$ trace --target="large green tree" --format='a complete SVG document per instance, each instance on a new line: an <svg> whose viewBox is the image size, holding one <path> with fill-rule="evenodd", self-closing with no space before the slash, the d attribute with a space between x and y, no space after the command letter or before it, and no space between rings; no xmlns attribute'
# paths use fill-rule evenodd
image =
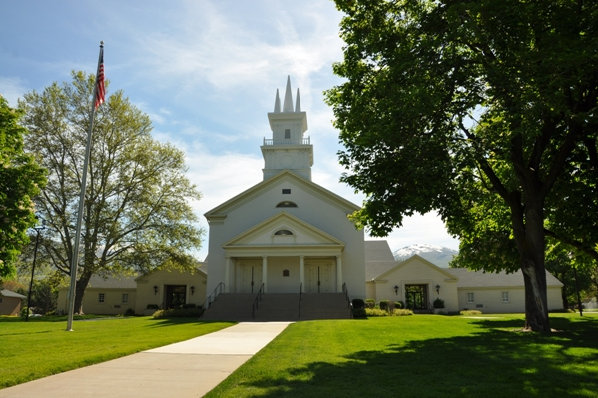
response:
<svg viewBox="0 0 598 398"><path fill-rule="evenodd" d="M201 230L197 226L190 202L201 196L185 175L184 153L171 145L158 142L151 137L151 123L149 117L131 104L120 90L108 97L105 103L98 108L93 129L92 142L84 207L78 276L76 287L75 311L80 312L85 289L92 274L107 275L128 272L146 272L165 263L191 267L194 263L189 253L200 245ZM49 171L48 184L40 196L38 208L47 222L46 239L42 240L43 253L50 258L54 266L65 273L70 274L79 197L94 78L81 72L73 72L71 83L54 83L39 93L34 91L25 95L20 105L25 111L23 122L30 131L25 143Z"/></svg>
<svg viewBox="0 0 598 398"><path fill-rule="evenodd" d="M14 263L23 247L28 241L27 229L35 225L36 221L34 210L33 199L45 182L44 170L36 163L33 156L24 152L24 137L27 133L26 129L19 125L18 121L22 113L10 107L5 99L0 94L0 280L15 272Z"/></svg>
<svg viewBox="0 0 598 398"><path fill-rule="evenodd" d="M334 65L334 72L346 81L327 92L327 101L332 105L344 150L339 153L341 163L349 170L341 179L367 195L363 208L353 218L381 237L401 224L403 216L437 209L451 232L461 238L460 252L473 268L522 270L526 295L526 324L535 331L550 331L546 296L545 253L547 225L555 237L569 238L587 252L596 251L597 188L596 167L598 68L598 5L594 2L575 0L526 1L522 0L403 0L336 0L337 7L346 14L341 23L341 35L345 42L343 61Z"/></svg>

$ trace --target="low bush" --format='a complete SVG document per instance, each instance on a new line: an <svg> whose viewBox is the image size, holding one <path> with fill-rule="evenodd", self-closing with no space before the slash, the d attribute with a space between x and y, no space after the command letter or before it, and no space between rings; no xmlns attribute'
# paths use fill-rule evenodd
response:
<svg viewBox="0 0 598 398"><path fill-rule="evenodd" d="M125 311L124 315L127 316L134 316L135 314L135 313L134 309L130 308L129 308Z"/></svg>
<svg viewBox="0 0 598 398"><path fill-rule="evenodd" d="M365 307L368 308L372 309L375 308L375 300L373 299L366 299L365 302Z"/></svg>
<svg viewBox="0 0 598 398"><path fill-rule="evenodd" d="M395 316L406 316L413 315L413 311L408 309L394 309L392 315Z"/></svg>
<svg viewBox="0 0 598 398"><path fill-rule="evenodd" d="M402 309L404 308L404 304L403 301L395 301L394 304L394 308L397 309Z"/></svg>
<svg viewBox="0 0 598 398"><path fill-rule="evenodd" d="M441 298L436 298L433 302L433 308L437 309L441 309L444 308L444 300L440 299Z"/></svg>
<svg viewBox="0 0 598 398"><path fill-rule="evenodd" d="M196 304L192 303L186 303L188 304L183 304L181 307L184 309L192 308L196 308L197 307Z"/></svg>
<svg viewBox="0 0 598 398"><path fill-rule="evenodd" d="M460 315L468 315L466 316L481 315L482 313L482 312L478 310L461 310L460 313Z"/></svg>
<svg viewBox="0 0 598 398"><path fill-rule="evenodd" d="M152 316L156 319L160 319L178 317L198 317L202 315L204 309L195 307L196 308L181 308L175 309L157 310Z"/></svg>
<svg viewBox="0 0 598 398"><path fill-rule="evenodd" d="M389 301L387 300L381 300L379 303L379 308L382 310L389 311Z"/></svg>
<svg viewBox="0 0 598 398"><path fill-rule="evenodd" d="M366 309L362 307L363 308L353 308L352 311L353 318L358 319L362 319L367 317L366 313Z"/></svg>
<svg viewBox="0 0 598 398"><path fill-rule="evenodd" d="M365 304L364 300L360 299L353 299L352 302L352 308L355 309L363 309L365 308Z"/></svg>
<svg viewBox="0 0 598 398"><path fill-rule="evenodd" d="M148 304L146 308L146 309L151 310L151 309L158 310L159 308L160 307L156 304Z"/></svg>
<svg viewBox="0 0 598 398"><path fill-rule="evenodd" d="M366 307L365 312L365 313L367 317L371 317L392 316L402 316L413 315L413 311L406 309L395 309L391 312L379 308L375 308L371 309Z"/></svg>
<svg viewBox="0 0 598 398"><path fill-rule="evenodd" d="M366 308L365 311L367 317L372 317L387 316L390 314L385 310L383 310L379 308Z"/></svg>

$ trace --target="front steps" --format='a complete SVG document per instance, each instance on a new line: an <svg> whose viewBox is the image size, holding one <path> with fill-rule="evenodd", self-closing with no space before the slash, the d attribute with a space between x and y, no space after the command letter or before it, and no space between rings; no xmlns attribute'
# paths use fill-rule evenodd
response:
<svg viewBox="0 0 598 398"><path fill-rule="evenodd" d="M283 294L273 293L263 294L255 313L255 317L252 316L252 308L256 295L252 294L241 294L223 293L218 296L209 309L207 309L202 318L206 320L253 321L290 321L320 319L350 319L351 315L345 295L341 293L302 293L300 303L298 294Z"/></svg>

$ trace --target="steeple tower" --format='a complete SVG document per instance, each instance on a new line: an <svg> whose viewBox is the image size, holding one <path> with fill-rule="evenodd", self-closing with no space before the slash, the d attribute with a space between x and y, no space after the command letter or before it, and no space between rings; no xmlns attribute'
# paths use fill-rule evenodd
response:
<svg viewBox="0 0 598 398"><path fill-rule="evenodd" d="M278 88L276 94L274 112L267 113L273 135L271 139L265 138L261 148L265 163L263 171L265 180L276 175L282 171L289 170L311 181L311 167L313 163L313 147L310 143L309 137L303 137L307 129L307 123L306 112L302 112L300 108L300 98L299 89L297 89L296 102L293 107L292 89L291 91L290 75L287 80L282 111Z"/></svg>

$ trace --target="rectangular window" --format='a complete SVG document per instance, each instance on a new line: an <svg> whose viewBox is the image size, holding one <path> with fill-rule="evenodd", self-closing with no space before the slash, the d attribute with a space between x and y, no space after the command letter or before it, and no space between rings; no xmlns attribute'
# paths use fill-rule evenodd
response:
<svg viewBox="0 0 598 398"><path fill-rule="evenodd" d="M282 189L282 194L291 194L291 189L287 189L289 188L285 189Z"/></svg>
<svg viewBox="0 0 598 398"><path fill-rule="evenodd" d="M122 296L122 303L128 303L128 293L123 293Z"/></svg>
<svg viewBox="0 0 598 398"><path fill-rule="evenodd" d="M291 137L291 130L289 129L285 129L285 139L290 139Z"/></svg>
<svg viewBox="0 0 598 398"><path fill-rule="evenodd" d="M508 303L509 301L509 292L507 291L503 291L501 294L501 299L503 303Z"/></svg>
<svg viewBox="0 0 598 398"><path fill-rule="evenodd" d="M99 293L98 296L98 302L103 303L105 300L105 294L103 293Z"/></svg>
<svg viewBox="0 0 598 398"><path fill-rule="evenodd" d="M467 295L467 302L469 303L473 303L474 301L474 293L472 292L468 292Z"/></svg>

